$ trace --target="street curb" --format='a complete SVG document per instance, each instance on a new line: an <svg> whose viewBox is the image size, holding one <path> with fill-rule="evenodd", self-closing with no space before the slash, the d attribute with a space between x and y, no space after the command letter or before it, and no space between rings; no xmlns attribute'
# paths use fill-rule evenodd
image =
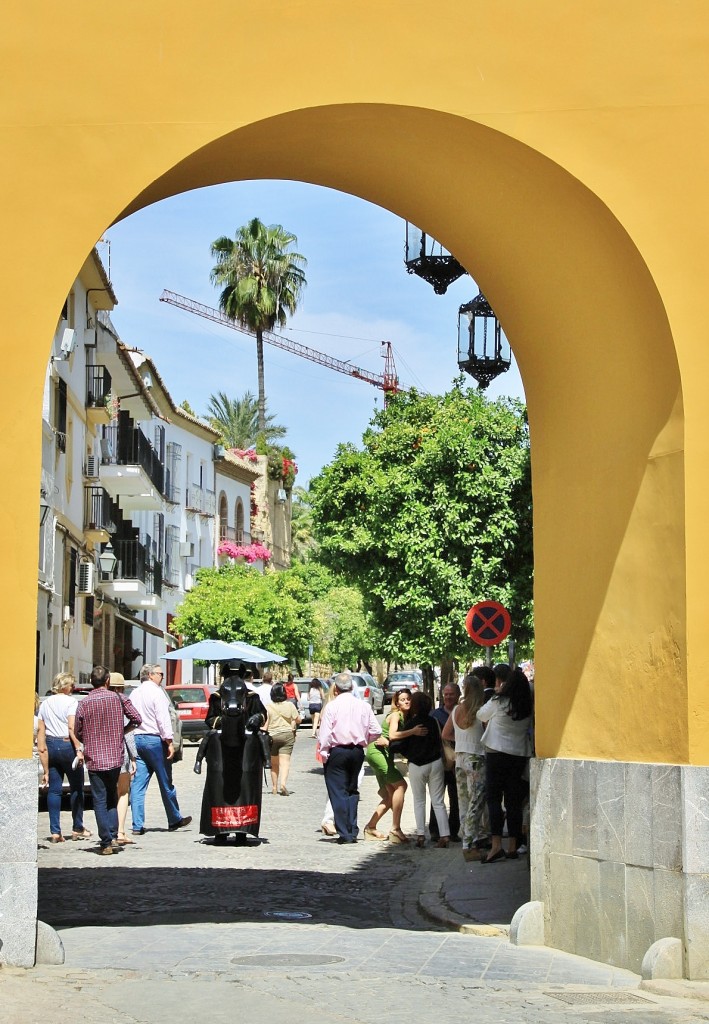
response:
<svg viewBox="0 0 709 1024"><path fill-rule="evenodd" d="M419 910L424 917L433 923L465 935L473 935L489 937L509 937L509 926L503 925L477 923L450 910L445 904L443 896L440 890L436 893L420 893L417 902Z"/></svg>
<svg viewBox="0 0 709 1024"><path fill-rule="evenodd" d="M659 996L667 996L685 999L692 999L702 1001L709 1001L709 982L701 982L678 979L674 980L668 979L663 980L658 979L654 980L642 980L639 985L640 989Z"/></svg>

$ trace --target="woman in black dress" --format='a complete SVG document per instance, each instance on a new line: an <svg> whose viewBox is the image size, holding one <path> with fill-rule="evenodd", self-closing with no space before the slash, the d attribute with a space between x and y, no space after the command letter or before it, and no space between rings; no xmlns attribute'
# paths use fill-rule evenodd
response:
<svg viewBox="0 0 709 1024"><path fill-rule="evenodd" d="M269 763L267 736L260 730L266 719L266 711L257 694L247 689L242 679L234 674L225 679L219 691L211 695L205 724L211 729L200 746L194 771L200 771L202 758L207 760L207 776L204 788L199 832L214 837L215 844L225 844L230 833L234 833L238 845L246 845L248 835L259 836L264 765Z"/></svg>

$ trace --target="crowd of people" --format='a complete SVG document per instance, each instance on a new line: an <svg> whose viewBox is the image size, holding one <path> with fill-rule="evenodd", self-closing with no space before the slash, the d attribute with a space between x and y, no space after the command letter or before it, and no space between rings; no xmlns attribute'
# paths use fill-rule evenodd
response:
<svg viewBox="0 0 709 1024"><path fill-rule="evenodd" d="M449 681L442 689L440 706L435 708L426 692L400 689L380 724L347 672L338 673L326 684L313 678L307 696L316 759L322 764L327 796L321 831L345 845L359 840L359 790L365 763L377 780L379 800L361 831L365 840L425 846L429 839L439 849L460 841L464 858L488 864L517 857L526 849L525 814L529 794L528 763L533 747L533 697L524 671L502 664L495 667L479 666L464 677L461 687ZM164 670L158 665L144 665L139 686L128 697L123 694L123 676L96 665L91 674L92 691L79 702L74 694L74 676L61 672L36 714L36 737L50 820L50 843L65 842L60 820L63 782L69 783L73 841L88 840L93 834L84 825L84 765L88 772L101 856L111 854L145 834L145 796L152 777L156 778L170 833L188 826L193 818L182 815L173 779L175 709L163 686ZM288 796L290 764L301 720L298 689L291 674L276 683L268 669L259 680L244 666L223 669L220 689L210 697L205 736L199 747L194 770L200 775L204 761L207 767L199 831L221 845L232 832L238 844L259 833L264 773L269 769L273 796ZM402 828L402 813L409 786L412 795L416 834L410 838ZM387 832L379 828L389 812L392 820ZM131 833L125 829L129 804L131 812ZM502 847L506 823L507 847Z"/></svg>

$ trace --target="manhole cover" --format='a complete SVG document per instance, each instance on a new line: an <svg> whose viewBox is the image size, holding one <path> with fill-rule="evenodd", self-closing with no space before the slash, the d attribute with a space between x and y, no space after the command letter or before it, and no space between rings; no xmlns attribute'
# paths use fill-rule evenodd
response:
<svg viewBox="0 0 709 1024"><path fill-rule="evenodd" d="M285 920L303 920L312 918L312 914L306 912L290 911L264 911L264 916Z"/></svg>
<svg viewBox="0 0 709 1024"><path fill-rule="evenodd" d="M593 1004L618 1004L641 1003L647 1005L649 1000L641 996L631 993L587 992L547 992L546 994L558 999L568 1004L588 1005Z"/></svg>
<svg viewBox="0 0 709 1024"><path fill-rule="evenodd" d="M262 954L255 954L233 958L231 962L236 965L274 967L308 967L333 964L344 962L345 957L325 955L291 954L274 955Z"/></svg>

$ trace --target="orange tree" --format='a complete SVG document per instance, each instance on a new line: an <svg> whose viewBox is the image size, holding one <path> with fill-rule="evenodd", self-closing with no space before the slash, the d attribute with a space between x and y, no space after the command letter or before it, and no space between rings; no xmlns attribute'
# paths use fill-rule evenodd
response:
<svg viewBox="0 0 709 1024"><path fill-rule="evenodd" d="M377 647L390 659L431 665L452 658L470 659L483 653L466 636L464 624L468 608L479 599L498 599L511 610L514 640L525 647L532 639L532 510L528 429L524 405L509 399L491 401L459 382L444 396L422 396L413 392L398 395L385 410L376 413L360 447L341 444L332 463L311 483L314 532L320 545L318 558L359 588L379 638Z"/></svg>

